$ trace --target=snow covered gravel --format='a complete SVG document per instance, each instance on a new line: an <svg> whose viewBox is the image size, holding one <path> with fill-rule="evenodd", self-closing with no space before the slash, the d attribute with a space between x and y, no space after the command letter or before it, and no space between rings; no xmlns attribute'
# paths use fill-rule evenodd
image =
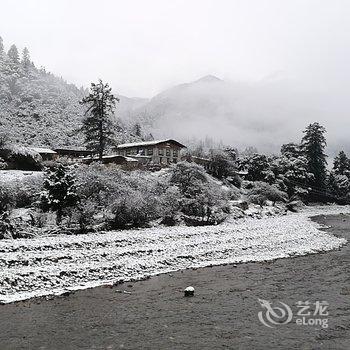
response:
<svg viewBox="0 0 350 350"><path fill-rule="evenodd" d="M229 263L269 260L326 251L338 248L346 243L345 239L335 237L319 230L317 225L308 218L312 215L350 213L350 206L308 207L299 213L259 219L247 218L216 226L204 227L185 227L155 228L73 236L64 235L26 239L0 241L0 302L7 303L39 296L63 294L68 291L148 277L157 274L182 269Z"/></svg>

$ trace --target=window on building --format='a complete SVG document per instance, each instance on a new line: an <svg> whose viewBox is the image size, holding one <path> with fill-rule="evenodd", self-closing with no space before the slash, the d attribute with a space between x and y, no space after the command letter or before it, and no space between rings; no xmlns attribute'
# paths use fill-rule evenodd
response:
<svg viewBox="0 0 350 350"><path fill-rule="evenodd" d="M165 149L161 148L159 149L158 150L158 155L163 156L164 154L164 150Z"/></svg>
<svg viewBox="0 0 350 350"><path fill-rule="evenodd" d="M131 149L127 149L126 152L126 154L127 156L131 154Z"/></svg>
<svg viewBox="0 0 350 350"><path fill-rule="evenodd" d="M167 148L166 151L166 156L169 157L170 155L170 148Z"/></svg>
<svg viewBox="0 0 350 350"><path fill-rule="evenodd" d="M173 158L173 163L177 163L177 158Z"/></svg>
<svg viewBox="0 0 350 350"><path fill-rule="evenodd" d="M178 157L178 151L179 150L175 149L173 151L173 157Z"/></svg>
<svg viewBox="0 0 350 350"><path fill-rule="evenodd" d="M152 156L153 154L153 148L149 148L148 150L147 148L147 154L148 156Z"/></svg>

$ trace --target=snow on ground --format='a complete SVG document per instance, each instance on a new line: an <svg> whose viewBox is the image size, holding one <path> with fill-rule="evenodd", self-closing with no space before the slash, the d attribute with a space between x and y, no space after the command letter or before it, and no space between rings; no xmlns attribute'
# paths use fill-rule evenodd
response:
<svg viewBox="0 0 350 350"><path fill-rule="evenodd" d="M33 177L41 177L43 176L43 172L37 171L32 171L12 170L0 170L0 182L6 182L21 181L26 178Z"/></svg>
<svg viewBox="0 0 350 350"><path fill-rule="evenodd" d="M181 269L228 263L268 260L336 249L346 243L346 239L340 239L319 230L317 225L307 218L312 215L350 213L350 207L326 206L306 208L300 213L258 219L250 218L240 219L235 222L207 227L187 227L155 228L73 236L50 236L31 239L5 240L0 241L0 301L6 303L38 296L61 294L70 290L82 289L100 285L115 283L119 281L132 280Z"/></svg>

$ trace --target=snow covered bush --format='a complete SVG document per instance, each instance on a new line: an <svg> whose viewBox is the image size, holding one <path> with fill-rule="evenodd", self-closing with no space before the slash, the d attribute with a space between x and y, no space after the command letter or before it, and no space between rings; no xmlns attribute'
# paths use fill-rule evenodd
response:
<svg viewBox="0 0 350 350"><path fill-rule="evenodd" d="M77 186L77 194L81 202L89 201L94 202L97 209L105 209L112 201L121 186L121 178L122 176L120 171L115 169L112 170L100 164L93 164L89 165L81 165L75 171Z"/></svg>
<svg viewBox="0 0 350 350"><path fill-rule="evenodd" d="M34 206L36 205L40 198L40 194L43 188L43 182L42 177L26 177L21 180L13 183L12 188L16 207L19 208Z"/></svg>
<svg viewBox="0 0 350 350"><path fill-rule="evenodd" d="M0 183L0 214L5 212L13 208L15 204L15 198L13 194L13 190L11 185L7 183Z"/></svg>
<svg viewBox="0 0 350 350"><path fill-rule="evenodd" d="M237 189L241 188L242 184L242 178L237 174L233 174L233 175L228 177L227 179L229 182L231 184L237 188Z"/></svg>
<svg viewBox="0 0 350 350"><path fill-rule="evenodd" d="M88 216L103 218L105 226L110 229L121 229L146 226L155 220L167 225L174 225L186 216L188 224L192 220L194 224L213 224L221 221L227 216L227 200L231 193L229 189L223 190L220 185L209 176L201 166L193 163L184 162L175 165L164 173L159 174L142 171L128 172L99 165L82 166L75 171L77 180L77 194L79 198L79 207L91 202L91 211ZM79 214L84 217L84 212ZM79 218L78 214L74 217Z"/></svg>
<svg viewBox="0 0 350 350"><path fill-rule="evenodd" d="M83 234L90 232L95 230L94 224L96 224L96 220L95 216L97 212L96 203L93 201L88 200L86 201L81 201L76 207L72 208L71 212L69 216L70 220L70 226L76 224L78 227L78 233ZM101 228L105 228L104 224Z"/></svg>
<svg viewBox="0 0 350 350"><path fill-rule="evenodd" d="M248 198L251 203L257 204L261 206L262 206L267 203L265 202L268 200L272 201L274 205L277 201L282 201L282 202L286 201L286 193L283 192L279 190L276 186L263 182L255 182L254 187L250 190L248 194Z"/></svg>
<svg viewBox="0 0 350 350"><path fill-rule="evenodd" d="M204 168L196 164L185 162L180 162L171 168L172 174L170 180L170 182L178 187L181 194L180 203L180 211L187 216L187 223L201 225L209 224L215 224L223 221L226 216L225 210L227 202L227 193L223 191L219 184L214 181L205 172Z"/></svg>
<svg viewBox="0 0 350 350"><path fill-rule="evenodd" d="M201 183L205 183L208 181L208 177L203 167L194 163L184 162L179 162L171 168L171 174L170 183L177 185L181 192L184 194L193 189L193 184L200 182Z"/></svg>
<svg viewBox="0 0 350 350"><path fill-rule="evenodd" d="M4 239L15 238L15 231L10 219L8 210L0 214L0 239Z"/></svg>
<svg viewBox="0 0 350 350"><path fill-rule="evenodd" d="M208 172L208 173L217 178L220 179L226 178L235 174L236 168L235 163L233 159L229 154L222 150L216 150L211 152L210 161L210 166Z"/></svg>
<svg viewBox="0 0 350 350"><path fill-rule="evenodd" d="M158 218L158 214L157 209L154 205L156 201L155 200L150 202L148 201L146 196L142 196L140 192L133 190L129 188L125 193L126 195L122 197L117 198L110 207L110 211L111 215L109 220L109 224L112 229L123 229L129 227L140 227L145 226L151 221Z"/></svg>
<svg viewBox="0 0 350 350"><path fill-rule="evenodd" d="M161 209L162 197L167 187L157 177L150 173L137 171L131 172L122 171L115 168L109 168L99 165L92 165L88 166L84 166L76 171L78 184L77 191L81 205L88 201L94 204L95 215L103 215L106 219L106 223L111 229L144 226L149 224L149 222L162 216Z"/></svg>
<svg viewBox="0 0 350 350"><path fill-rule="evenodd" d="M160 199L161 200L160 207L161 207L162 223L166 225L172 226L176 224L180 208L181 198L182 197L179 188L176 186L172 186L167 188L163 194Z"/></svg>

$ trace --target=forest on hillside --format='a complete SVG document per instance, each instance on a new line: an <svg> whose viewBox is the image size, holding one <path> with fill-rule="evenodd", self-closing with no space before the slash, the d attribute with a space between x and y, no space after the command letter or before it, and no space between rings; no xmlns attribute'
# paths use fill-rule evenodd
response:
<svg viewBox="0 0 350 350"><path fill-rule="evenodd" d="M11 142L26 145L48 146L81 145L82 136L76 132L84 112L79 100L83 97L85 92L83 88L79 89L74 85L70 84L48 72L43 68L38 68L31 60L29 50L25 47L21 53L14 44L6 51L0 36L0 132L8 137Z"/></svg>

